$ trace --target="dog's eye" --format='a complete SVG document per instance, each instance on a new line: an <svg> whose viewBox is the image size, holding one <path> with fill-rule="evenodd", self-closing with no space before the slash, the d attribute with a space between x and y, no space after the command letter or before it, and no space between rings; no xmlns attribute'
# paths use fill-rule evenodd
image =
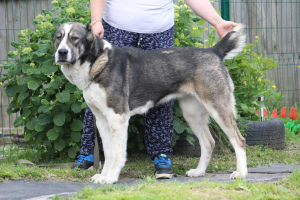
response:
<svg viewBox="0 0 300 200"><path fill-rule="evenodd" d="M71 40L74 41L78 40L80 38L78 37L73 36L72 38L71 36Z"/></svg>
<svg viewBox="0 0 300 200"><path fill-rule="evenodd" d="M61 40L62 37L61 36L57 36L56 38L57 40Z"/></svg>

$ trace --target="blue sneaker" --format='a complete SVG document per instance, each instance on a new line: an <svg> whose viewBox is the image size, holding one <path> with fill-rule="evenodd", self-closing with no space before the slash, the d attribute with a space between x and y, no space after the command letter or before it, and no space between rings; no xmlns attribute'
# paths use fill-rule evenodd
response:
<svg viewBox="0 0 300 200"><path fill-rule="evenodd" d="M169 156L165 154L160 154L155 157L154 162L155 167L156 171L156 175L155 175L157 179L169 179L173 178L173 172L171 164L171 160Z"/></svg>
<svg viewBox="0 0 300 200"><path fill-rule="evenodd" d="M76 158L78 159L72 168L72 169L76 168L83 169L87 169L94 165L94 157L92 154L87 156L83 155L80 155Z"/></svg>

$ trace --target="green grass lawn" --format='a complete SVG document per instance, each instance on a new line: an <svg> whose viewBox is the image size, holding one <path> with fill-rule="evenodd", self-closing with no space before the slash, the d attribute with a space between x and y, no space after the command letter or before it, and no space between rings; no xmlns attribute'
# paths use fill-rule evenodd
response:
<svg viewBox="0 0 300 200"><path fill-rule="evenodd" d="M210 182L206 180L197 183L193 182L183 183L174 182L170 183L157 183L154 179L150 179L145 183L140 184L128 187L122 186L106 186L95 190L89 187L84 188L82 191L78 192L76 196L68 198L70 199L114 199L131 200L138 199L136 200L145 199L189 199L239 199L243 200L248 199L263 199L261 200L270 199L300 199L300 174L297 170L291 174L291 176L280 181L269 183L262 182L260 183L253 183L245 182L241 180L237 180L233 183L228 183ZM60 199L59 196L53 199Z"/></svg>
<svg viewBox="0 0 300 200"><path fill-rule="evenodd" d="M147 181L133 187L113 186L107 186L101 189L94 190L90 188L86 188L79 192L75 198L82 199L149 199L200 199L238 199L300 199L300 173L296 170L290 177L277 182L269 183L249 183L238 180L234 183L221 183L204 181L199 183L190 182L184 184L175 182L173 183L156 183L154 176L154 167L149 155L141 154L128 155L128 160L124 168L121 173L121 178L137 178L144 179ZM33 150L12 150L6 158L1 160L0 165L0 181L9 180L35 180L39 181L44 180L69 181L89 182L92 175L100 172L85 170L72 170L68 168L51 168L23 165L15 165L15 162L20 159L27 159L39 164L37 153ZM300 164L300 139L287 131L286 134L286 148L282 150L272 150L261 146L247 147L247 155L248 167L264 166L276 162L288 164ZM207 170L208 173L229 172L235 171L236 163L235 153L229 148L222 148L222 150L214 153ZM197 166L199 158L174 155L172 157L172 163L175 174L179 176L184 174L188 170ZM70 160L56 160L55 162L65 162Z"/></svg>

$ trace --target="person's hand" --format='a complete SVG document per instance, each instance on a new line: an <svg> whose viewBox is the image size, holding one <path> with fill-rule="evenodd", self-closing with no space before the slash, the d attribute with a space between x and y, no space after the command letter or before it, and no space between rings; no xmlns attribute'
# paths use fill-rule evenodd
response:
<svg viewBox="0 0 300 200"><path fill-rule="evenodd" d="M222 22L216 25L215 26L215 27L217 31L217 32L221 38L225 37L226 34L232 31L234 27L238 25L239 24L234 22L228 21L223 20Z"/></svg>
<svg viewBox="0 0 300 200"><path fill-rule="evenodd" d="M102 23L102 21L95 21L97 22L93 22L91 23L92 27L93 33L101 38L105 37L104 36L104 29Z"/></svg>

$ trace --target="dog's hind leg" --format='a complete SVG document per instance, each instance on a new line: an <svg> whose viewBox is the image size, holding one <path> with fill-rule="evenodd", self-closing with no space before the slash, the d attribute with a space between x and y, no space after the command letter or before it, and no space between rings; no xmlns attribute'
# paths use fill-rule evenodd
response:
<svg viewBox="0 0 300 200"><path fill-rule="evenodd" d="M239 130L236 122L235 111L234 105L230 102L224 102L221 104L214 104L214 106L207 104L205 105L210 114L211 117L217 122L224 132L228 137L235 151L236 156L237 160L237 170L232 173L230 177L232 179L239 177L245 178L247 175L247 169L246 146L246 142ZM233 96L232 99L234 99Z"/></svg>
<svg viewBox="0 0 300 200"><path fill-rule="evenodd" d="M187 96L179 100L179 104L182 111L184 117L187 122L192 130L199 140L200 145L201 149L201 155L200 160L196 169L192 169L187 172L186 171L186 175L192 177L204 176L207 167L211 158L212 153L215 145L215 142L209 130L208 126L209 120L209 116L207 111L205 107L195 97L191 96Z"/></svg>

